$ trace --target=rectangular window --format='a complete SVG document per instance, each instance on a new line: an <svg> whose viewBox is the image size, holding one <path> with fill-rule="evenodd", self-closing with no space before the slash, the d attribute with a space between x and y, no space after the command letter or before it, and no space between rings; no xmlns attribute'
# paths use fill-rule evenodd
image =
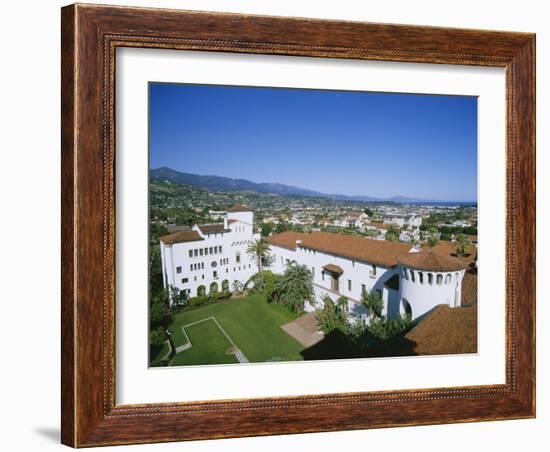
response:
<svg viewBox="0 0 550 452"><path fill-rule="evenodd" d="M211 246L209 249L209 253L212 254L213 254L213 249Z"/></svg>
<svg viewBox="0 0 550 452"><path fill-rule="evenodd" d="M325 281L325 272L322 272L322 281Z"/></svg>
<svg viewBox="0 0 550 452"><path fill-rule="evenodd" d="M352 282L349 278L347 281L348 289L348 291L351 291L352 289Z"/></svg>
<svg viewBox="0 0 550 452"><path fill-rule="evenodd" d="M182 278L181 282L183 283L181 284L185 284L188 283L188 278Z"/></svg>
<svg viewBox="0 0 550 452"><path fill-rule="evenodd" d="M313 279L315 276L315 268L313 267L311 267L311 271Z"/></svg>
<svg viewBox="0 0 550 452"><path fill-rule="evenodd" d="M219 252L222 253L222 246L219 246Z"/></svg>
<svg viewBox="0 0 550 452"><path fill-rule="evenodd" d="M241 259L240 253L237 253L236 256L236 262L239 263L240 263L240 257Z"/></svg>
<svg viewBox="0 0 550 452"><path fill-rule="evenodd" d="M198 251L200 251L200 256L203 256L203 249L202 248Z"/></svg>
<svg viewBox="0 0 550 452"><path fill-rule="evenodd" d="M193 250L189 250L189 257L193 257Z"/></svg>
<svg viewBox="0 0 550 452"><path fill-rule="evenodd" d="M190 267L190 271L193 271L193 264L191 264Z"/></svg>
<svg viewBox="0 0 550 452"><path fill-rule="evenodd" d="M194 249L193 251L194 253L194 257L197 257L198 255L198 249Z"/></svg>
<svg viewBox="0 0 550 452"><path fill-rule="evenodd" d="M176 271L178 274L181 273L182 269L181 265L180 267L179 265L177 268L176 266Z"/></svg>
<svg viewBox="0 0 550 452"><path fill-rule="evenodd" d="M366 288L365 284L361 284L361 293L364 294L366 293Z"/></svg>
<svg viewBox="0 0 550 452"><path fill-rule="evenodd" d="M207 255L210 253L208 251L210 250L207 248L204 249L204 254Z"/></svg>
<svg viewBox="0 0 550 452"><path fill-rule="evenodd" d="M218 277L217 271L213 271L213 277L216 278Z"/></svg>
<svg viewBox="0 0 550 452"><path fill-rule="evenodd" d="M201 265L201 269L204 269L204 262L202 262Z"/></svg>

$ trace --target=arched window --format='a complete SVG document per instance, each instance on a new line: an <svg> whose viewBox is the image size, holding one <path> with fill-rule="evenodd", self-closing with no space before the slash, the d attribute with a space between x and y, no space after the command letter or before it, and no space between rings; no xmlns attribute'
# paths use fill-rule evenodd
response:
<svg viewBox="0 0 550 452"><path fill-rule="evenodd" d="M428 273L428 282L431 286L433 283L433 275L432 273Z"/></svg>
<svg viewBox="0 0 550 452"><path fill-rule="evenodd" d="M217 282L212 282L210 285L210 293L214 293L218 292L218 286Z"/></svg>
<svg viewBox="0 0 550 452"><path fill-rule="evenodd" d="M421 273L420 271L418 275L419 279L419 283L422 284L423 284L424 280L422 271Z"/></svg>
<svg viewBox="0 0 550 452"><path fill-rule="evenodd" d="M405 317L412 318L412 308L410 304L406 298L401 299L400 314Z"/></svg>
<svg viewBox="0 0 550 452"><path fill-rule="evenodd" d="M440 285L441 285L443 280L443 276L441 274L437 274L436 279L437 284Z"/></svg>
<svg viewBox="0 0 550 452"><path fill-rule="evenodd" d="M411 280L414 284L415 280L415 274L413 270L410 270Z"/></svg>
<svg viewBox="0 0 550 452"><path fill-rule="evenodd" d="M449 284L451 281L451 275L449 274L448 273L445 277L445 284Z"/></svg>

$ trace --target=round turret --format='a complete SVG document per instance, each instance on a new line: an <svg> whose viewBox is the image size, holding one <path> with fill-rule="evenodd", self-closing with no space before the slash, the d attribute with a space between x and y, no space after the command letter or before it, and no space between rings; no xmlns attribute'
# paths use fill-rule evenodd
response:
<svg viewBox="0 0 550 452"><path fill-rule="evenodd" d="M438 253L432 249L425 251L413 250L406 255L398 259L400 282L400 314L410 316L413 320L422 316L439 304L446 304L451 307L461 306L461 289L463 276L469 264L459 259Z"/></svg>

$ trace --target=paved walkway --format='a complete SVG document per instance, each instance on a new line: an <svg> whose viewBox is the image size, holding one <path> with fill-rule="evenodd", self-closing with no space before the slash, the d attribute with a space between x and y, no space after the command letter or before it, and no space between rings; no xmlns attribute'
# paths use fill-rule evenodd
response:
<svg viewBox="0 0 550 452"><path fill-rule="evenodd" d="M156 360L156 361L160 361L159 362L169 357L172 351L171 342L168 340L164 341L168 344L168 351L161 357Z"/></svg>
<svg viewBox="0 0 550 452"><path fill-rule="evenodd" d="M324 336L322 332L319 331L319 324L314 312L312 312L304 315L293 321L283 325L281 327L284 331L299 342L306 347L310 347L322 340Z"/></svg>

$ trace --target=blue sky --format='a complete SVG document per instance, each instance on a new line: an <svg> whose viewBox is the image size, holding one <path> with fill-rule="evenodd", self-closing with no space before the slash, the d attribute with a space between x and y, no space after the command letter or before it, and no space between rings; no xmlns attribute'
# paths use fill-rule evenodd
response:
<svg viewBox="0 0 550 452"><path fill-rule="evenodd" d="M257 182L276 182L315 190L325 193L382 197L402 196L452 201L477 201L477 97L266 88L150 83L150 168L165 166L184 172L248 179Z"/></svg>

